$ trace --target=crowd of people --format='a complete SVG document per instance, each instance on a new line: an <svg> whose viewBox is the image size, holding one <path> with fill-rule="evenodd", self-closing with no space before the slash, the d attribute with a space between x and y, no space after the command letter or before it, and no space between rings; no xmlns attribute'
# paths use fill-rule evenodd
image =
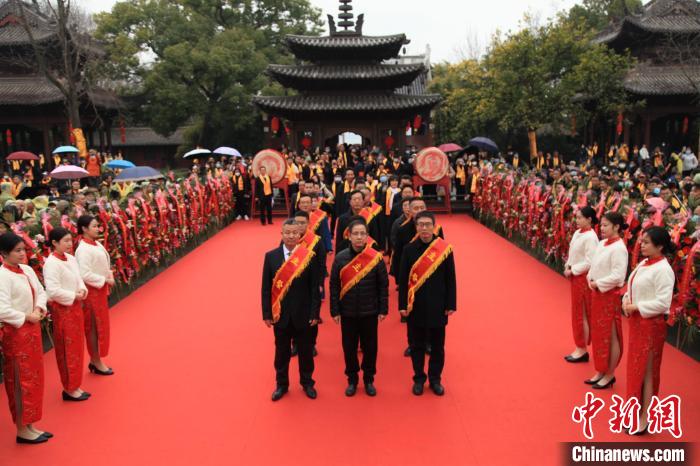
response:
<svg viewBox="0 0 700 466"><path fill-rule="evenodd" d="M115 372L102 361L110 347L106 297L111 287L132 280L142 268L160 261L214 224L224 224L228 219L249 220L255 207L262 225L272 224L273 203L287 202L288 218L281 223L281 244L265 255L262 284L262 318L274 330L276 386L271 399L280 400L289 388L289 358L298 355L301 387L309 398L317 398L313 375L321 302L328 288L332 320L341 325L348 397L356 394L361 370L366 394L376 396L377 327L387 313L389 292L397 292L401 320L407 324L406 356L411 358L414 372L412 393L422 395L425 382L437 396L446 392L440 380L445 361L445 326L457 306L453 250L426 201L448 197L471 204L475 215L561 262L572 284L572 324L576 349L565 358L570 362L588 362L587 344L592 340L596 374L585 382L600 390L615 384L614 370L622 356L621 311L631 319L628 355L628 395L637 396L645 407L658 389L666 313L697 326L697 298L694 291L695 226L700 219L700 182L695 155L687 147L678 153L614 147L602 154L595 144L566 161L558 153L540 155L527 164L513 151L495 157L478 151L449 154L451 187L414 186L413 150L401 152L371 147L342 146L298 152L282 148L287 161L285 194L275 187L264 168L253 174L251 157L195 159L188 175L176 180L174 173L148 182L115 182L96 154L99 170L83 181L61 182L44 176L37 185L25 175L31 164L13 166L0 185L3 214L0 235L1 274L0 302L6 387L19 443L43 443L53 436L33 426L41 417L42 377L26 377L41 370L41 322L51 315L65 401L86 401L91 395L81 389L83 340L87 341L91 373L110 376ZM621 293L630 263L633 269L626 293ZM330 272L326 259L333 252ZM426 374L425 355L430 355Z"/></svg>

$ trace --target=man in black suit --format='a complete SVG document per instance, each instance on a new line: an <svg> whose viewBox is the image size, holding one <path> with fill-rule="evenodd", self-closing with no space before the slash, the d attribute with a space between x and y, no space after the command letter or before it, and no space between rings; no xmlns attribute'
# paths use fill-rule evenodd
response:
<svg viewBox="0 0 700 466"><path fill-rule="evenodd" d="M300 259L297 255L303 249L295 250L300 239L300 230L293 219L287 219L282 226L282 245L265 254L262 281L262 314L265 325L274 328L275 342L275 364L277 386L272 395L272 400L277 401L288 391L289 381L288 371L291 354L291 341L296 341L298 348L300 381L306 395L313 400L317 395L312 377L314 369L312 335L311 327L318 325L321 302L319 288L319 274L316 261L312 258L297 277L292 282L282 300L279 315L275 316L273 312L273 285L278 290L286 284L279 278L275 281L276 274L286 262Z"/></svg>
<svg viewBox="0 0 700 466"><path fill-rule="evenodd" d="M349 239L344 238L344 233L350 222L350 219L355 216L359 216L360 212L364 206L364 194L359 190L355 190L348 194L350 205L350 210L339 216L336 224L335 239L335 244L334 248L337 253L349 247L350 245Z"/></svg>
<svg viewBox="0 0 700 466"><path fill-rule="evenodd" d="M399 278L399 311L402 316L407 318L411 356L414 373L413 394L419 397L423 392L423 386L428 379L431 390L438 396L444 395L444 388L440 382L445 359L444 349L445 337L445 329L448 322L448 317L456 311L456 279L454 258L451 250L445 248L446 254L442 256L428 255L424 260L438 261L438 257L443 259L432 273L419 277L411 277L413 267L434 242L445 242L434 234L435 217L431 212L424 211L415 215L413 219L419 236L417 240L407 245L402 256ZM423 283L415 292L415 297L411 310L408 305L409 278L413 283L418 278L422 279L427 276ZM432 346L427 378L424 369L426 348L428 343Z"/></svg>
<svg viewBox="0 0 700 466"><path fill-rule="evenodd" d="M268 223L272 225L272 208L273 192L272 183L269 175L267 175L265 166L261 166L259 169L259 176L255 178L255 182L256 196L258 200L260 218L262 225L265 225L266 217Z"/></svg>

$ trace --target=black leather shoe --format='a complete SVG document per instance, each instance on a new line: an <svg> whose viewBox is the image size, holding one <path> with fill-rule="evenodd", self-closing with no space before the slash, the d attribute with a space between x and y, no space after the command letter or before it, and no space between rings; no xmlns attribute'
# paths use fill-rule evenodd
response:
<svg viewBox="0 0 700 466"><path fill-rule="evenodd" d="M271 396L272 401L276 401L280 400L287 392L289 388L285 387L278 386L272 394L272 398Z"/></svg>
<svg viewBox="0 0 700 466"><path fill-rule="evenodd" d="M74 397L67 393L67 392L63 391L62 394L62 398L64 401L77 402L85 401L89 399L89 394L85 393L84 393L77 397Z"/></svg>
<svg viewBox="0 0 700 466"><path fill-rule="evenodd" d="M404 352L404 357L410 357L411 355L411 348L409 347L407 347Z"/></svg>
<svg viewBox="0 0 700 466"><path fill-rule="evenodd" d="M400 322L402 323L406 323L407 321L407 317L403 316L400 317Z"/></svg>
<svg viewBox="0 0 700 466"><path fill-rule="evenodd" d="M567 362L572 363L584 363L589 361L589 353L584 353L583 355L577 358L575 358L570 355L565 356L564 358Z"/></svg>
<svg viewBox="0 0 700 466"><path fill-rule="evenodd" d="M311 399L316 399L317 397L317 391L311 386L305 386L303 390L307 397Z"/></svg>
<svg viewBox="0 0 700 466"><path fill-rule="evenodd" d="M102 376L110 376L114 374L113 370L109 367L107 371L103 371L99 369L94 365L91 362L88 367L89 371L94 374Z"/></svg>
<svg viewBox="0 0 700 466"><path fill-rule="evenodd" d="M351 397L355 395L356 394L357 386L356 384L349 383L345 391L345 395L348 397Z"/></svg>
<svg viewBox="0 0 700 466"><path fill-rule="evenodd" d="M54 437L54 436L51 432L45 431L41 433L41 435L49 439Z"/></svg>
<svg viewBox="0 0 700 466"><path fill-rule="evenodd" d="M372 384L374 383L365 383L365 391L367 395L372 397L376 396L377 392L375 386Z"/></svg>
<svg viewBox="0 0 700 466"><path fill-rule="evenodd" d="M432 383L430 384L430 388L436 396L443 396L445 392L444 386L443 386L439 383Z"/></svg>
<svg viewBox="0 0 700 466"><path fill-rule="evenodd" d="M297 356L298 352L298 350L297 346L293 344L291 348L291 356L293 357Z"/></svg>
<svg viewBox="0 0 700 466"><path fill-rule="evenodd" d="M37 437L38 438L32 439L28 439L21 437L17 436L16 439L16 443L19 444L38 444L47 442L50 438L42 434Z"/></svg>
<svg viewBox="0 0 700 466"><path fill-rule="evenodd" d="M412 390L412 393L417 396L421 396L423 394L424 388L424 384L420 383L414 383Z"/></svg>
<svg viewBox="0 0 700 466"><path fill-rule="evenodd" d="M594 379L590 379L584 380L584 383L589 385L593 385L597 384L597 382L601 379L600 378L593 380Z"/></svg>
<svg viewBox="0 0 700 466"><path fill-rule="evenodd" d="M612 388L615 382L616 382L616 378L614 377L604 385L600 385L596 383L592 385L592 388L601 390L603 389Z"/></svg>

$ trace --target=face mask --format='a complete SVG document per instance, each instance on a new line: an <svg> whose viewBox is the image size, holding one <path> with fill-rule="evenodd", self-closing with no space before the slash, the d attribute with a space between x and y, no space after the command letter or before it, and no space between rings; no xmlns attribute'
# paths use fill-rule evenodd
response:
<svg viewBox="0 0 700 466"><path fill-rule="evenodd" d="M700 215L696 214L697 215L693 215L691 219L696 225L699 223L700 223Z"/></svg>
<svg viewBox="0 0 700 466"><path fill-rule="evenodd" d="M388 179L388 177L386 176L381 176L380 178L380 182L383 183L387 183Z"/></svg>
<svg viewBox="0 0 700 466"><path fill-rule="evenodd" d="M236 172L235 175L236 176L240 176L240 172Z"/></svg>
<svg viewBox="0 0 700 466"><path fill-rule="evenodd" d="M342 178L340 177L335 177L334 180L336 183L340 183L342 180Z"/></svg>

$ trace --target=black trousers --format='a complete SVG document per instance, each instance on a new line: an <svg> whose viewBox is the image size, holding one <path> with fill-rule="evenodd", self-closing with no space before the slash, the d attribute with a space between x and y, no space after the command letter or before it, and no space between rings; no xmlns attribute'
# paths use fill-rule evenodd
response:
<svg viewBox="0 0 700 466"><path fill-rule="evenodd" d="M244 216L248 215L248 200L243 192L235 194L235 216Z"/></svg>
<svg viewBox="0 0 700 466"><path fill-rule="evenodd" d="M373 383L376 372L376 363L378 347L378 317L374 315L372 316L358 317L354 318L350 317L341 317L341 321L342 343L346 368L345 371L349 383L353 384L357 384L359 380L359 370L362 369L364 384ZM362 350L362 361L361 366L358 360L358 342Z"/></svg>
<svg viewBox="0 0 700 466"><path fill-rule="evenodd" d="M466 195L466 185L460 185L457 181L456 188L456 200L464 200Z"/></svg>
<svg viewBox="0 0 700 466"><path fill-rule="evenodd" d="M273 199L272 195L267 196L263 195L259 200L259 209L260 221L264 226L266 218L268 223L272 223L272 199Z"/></svg>
<svg viewBox="0 0 700 466"><path fill-rule="evenodd" d="M293 217L296 211L295 204L295 197L299 190L298 184L291 184L289 185L288 186L288 194L290 205L287 207L289 207L290 217Z"/></svg>
<svg viewBox="0 0 700 466"><path fill-rule="evenodd" d="M300 382L302 386L313 386L315 382L312 377L314 369L312 338L311 327L308 326L302 329L298 329L290 322L288 326L284 328L276 326L274 327L275 343L275 356L274 365L276 372L276 382L278 386L285 387L289 387L289 365L291 357L291 344L293 338L296 343L298 348L298 359L300 378Z"/></svg>
<svg viewBox="0 0 700 466"><path fill-rule="evenodd" d="M428 328L412 325L409 321L408 326L409 343L411 348L411 356L414 373L413 381L417 383L425 383L428 379L430 383L440 383L445 359L444 347L445 339L445 327ZM429 358L428 369L428 375L424 372L426 346L429 342L431 346L431 354Z"/></svg>

